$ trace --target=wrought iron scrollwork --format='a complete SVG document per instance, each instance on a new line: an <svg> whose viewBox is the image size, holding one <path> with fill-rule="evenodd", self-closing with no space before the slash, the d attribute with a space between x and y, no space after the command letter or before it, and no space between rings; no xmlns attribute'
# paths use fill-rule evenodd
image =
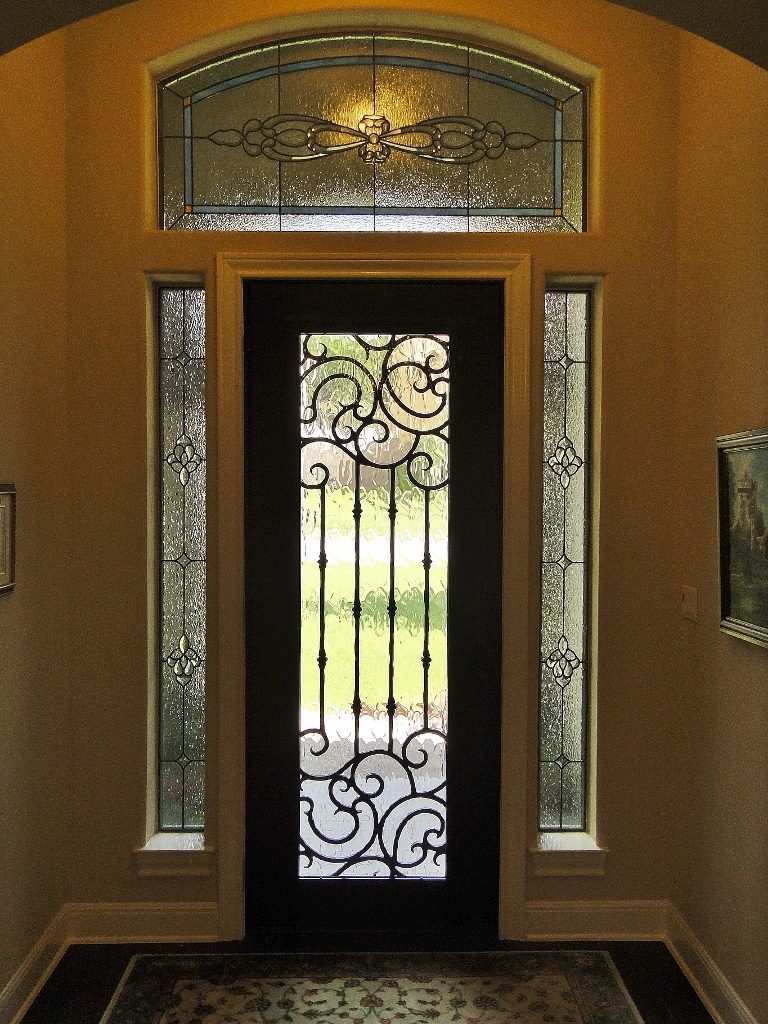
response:
<svg viewBox="0 0 768 1024"><path fill-rule="evenodd" d="M430 693L430 565L430 504L435 493L448 487L448 403L449 363L448 338L436 335L306 335L302 339L302 485L306 492L319 491L320 527L318 566L319 600L318 619L319 724L302 730L300 768L301 790L300 874L325 876L405 877L420 875L439 877L445 874L446 800L446 706ZM330 728L325 704L326 670L333 670L333 652L326 651L326 502L330 490L341 487L351 489L354 544L354 586L350 608L354 625L354 677L350 708ZM388 521L389 590L386 602L389 661L387 702L373 709L362 700L361 620L363 612L360 583L362 498L368 488L378 488L385 496ZM405 489L419 493L423 512L422 657L410 670L423 673L422 701L411 708L401 704L395 691L395 555L398 496Z"/></svg>
<svg viewBox="0 0 768 1024"><path fill-rule="evenodd" d="M390 750L382 750L374 744L355 747L342 739L329 742L327 734L307 729L302 735L300 864L309 872L316 863L325 876L406 877L418 873L431 860L431 872L444 860L446 828L445 733L421 728Z"/></svg>

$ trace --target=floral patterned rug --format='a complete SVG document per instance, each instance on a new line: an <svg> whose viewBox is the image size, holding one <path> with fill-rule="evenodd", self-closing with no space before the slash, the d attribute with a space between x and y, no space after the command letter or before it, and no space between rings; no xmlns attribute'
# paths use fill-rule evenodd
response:
<svg viewBox="0 0 768 1024"><path fill-rule="evenodd" d="M133 957L101 1024L346 1024L449 1024L643 1024L607 953L599 951L292 955L230 954L196 955L152 954Z"/></svg>

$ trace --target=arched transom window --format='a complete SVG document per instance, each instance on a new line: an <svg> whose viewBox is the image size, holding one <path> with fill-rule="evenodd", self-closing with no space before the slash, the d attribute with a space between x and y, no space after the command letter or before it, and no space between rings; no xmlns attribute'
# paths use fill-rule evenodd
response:
<svg viewBox="0 0 768 1024"><path fill-rule="evenodd" d="M461 44L373 34L356 34L276 43L224 58L166 80L160 87L161 223L165 229L263 230L584 231L585 94L583 88L556 75L502 55Z"/></svg>

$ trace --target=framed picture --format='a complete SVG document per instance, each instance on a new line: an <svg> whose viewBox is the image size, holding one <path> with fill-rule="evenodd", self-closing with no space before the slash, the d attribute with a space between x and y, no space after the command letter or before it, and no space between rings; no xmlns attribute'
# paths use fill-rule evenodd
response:
<svg viewBox="0 0 768 1024"><path fill-rule="evenodd" d="M11 589L15 584L15 519L16 491L14 485L0 483L0 592Z"/></svg>
<svg viewBox="0 0 768 1024"><path fill-rule="evenodd" d="M718 458L720 550L721 630L768 648L768 429L721 437L717 439Z"/></svg>

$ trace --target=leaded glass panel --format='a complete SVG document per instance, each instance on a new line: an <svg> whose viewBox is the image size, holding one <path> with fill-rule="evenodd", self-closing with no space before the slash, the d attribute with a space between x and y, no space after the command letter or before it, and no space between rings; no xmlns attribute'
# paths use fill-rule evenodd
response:
<svg viewBox="0 0 768 1024"><path fill-rule="evenodd" d="M159 830L201 830L204 824L206 602L206 442L205 419L205 295L200 288L163 288L159 290L159 409L160 495L162 518L160 544L160 620L161 624L159 724Z"/></svg>
<svg viewBox="0 0 768 1024"><path fill-rule="evenodd" d="M379 35L353 35L286 42L227 57L164 82L160 87L161 223L165 229L252 230L323 230L584 231L584 88L543 70L468 45Z"/></svg>
<svg viewBox="0 0 768 1024"><path fill-rule="evenodd" d="M544 382L543 405L543 493L539 739L539 829L546 831L584 830L586 786L586 589L589 444L589 292L547 291L545 298Z"/></svg>

